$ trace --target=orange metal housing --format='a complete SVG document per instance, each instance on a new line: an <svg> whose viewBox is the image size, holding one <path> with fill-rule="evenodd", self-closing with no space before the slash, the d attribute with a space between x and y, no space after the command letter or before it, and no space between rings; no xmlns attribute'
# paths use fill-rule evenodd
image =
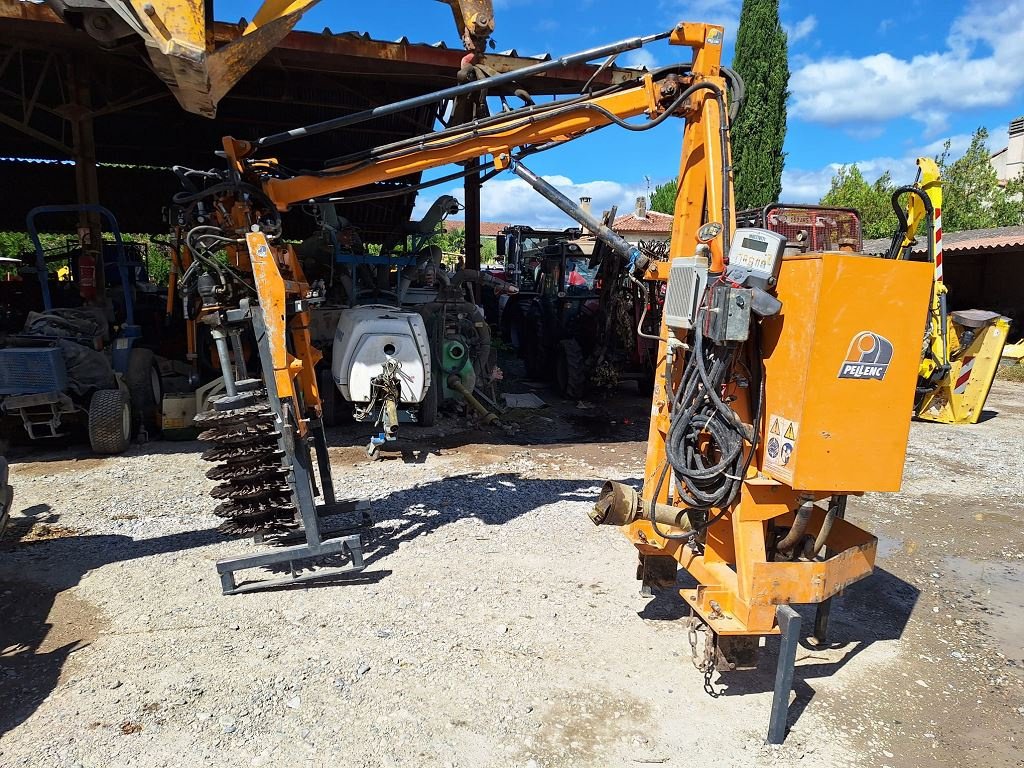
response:
<svg viewBox="0 0 1024 768"><path fill-rule="evenodd" d="M825 253L785 258L776 294L783 303L783 313L762 322L766 377L765 434L760 446L760 467L763 473L796 489L847 492L900 490L922 338L923 310L930 290L931 266L924 263L882 260L846 253Z"/></svg>
<svg viewBox="0 0 1024 768"><path fill-rule="evenodd" d="M765 361L766 409L760 425L758 460L748 471L739 499L709 526L703 547L693 547L660 537L646 519L625 529L642 556L671 556L700 583L697 589L680 591L683 597L714 632L722 635L775 634L776 605L820 603L873 571L877 539L846 520L836 519L825 543L829 554L825 560L769 561L769 526L791 527L798 507L840 493L898 489L904 460L923 324L931 288L930 264L871 259L861 255L828 253L801 256L784 260L777 289L784 311L763 324L762 353ZM664 467L664 441L649 444L648 466ZM825 512L815 508L806 532L816 537L822 526ZM752 420L745 396L733 405L746 421ZM662 406L656 401L653 430L667 417ZM648 477L643 498L650 500L657 482Z"/></svg>

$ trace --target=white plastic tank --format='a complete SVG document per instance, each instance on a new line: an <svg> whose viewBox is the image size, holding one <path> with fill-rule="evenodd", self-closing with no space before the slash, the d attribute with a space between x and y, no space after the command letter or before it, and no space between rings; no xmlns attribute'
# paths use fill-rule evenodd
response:
<svg viewBox="0 0 1024 768"><path fill-rule="evenodd" d="M399 363L398 377L401 384L401 403L416 404L423 400L430 385L430 358L429 343L423 318L417 313L380 305L368 305L345 310L341 315L333 343L332 375L343 397L352 403L368 403L371 398L371 379L380 374L386 360L393 359Z"/></svg>

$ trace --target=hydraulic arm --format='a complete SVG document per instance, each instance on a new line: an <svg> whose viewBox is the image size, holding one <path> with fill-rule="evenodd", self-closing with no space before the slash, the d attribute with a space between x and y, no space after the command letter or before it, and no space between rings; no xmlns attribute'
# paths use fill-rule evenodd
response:
<svg viewBox="0 0 1024 768"><path fill-rule="evenodd" d="M279 212L293 205L406 194L425 185L399 184L411 174L458 161L466 166L439 184L488 166L476 159L490 154L496 173L508 168L595 233L627 266L629 276L644 283L666 283L650 295L664 298L643 490L608 482L592 514L595 523L621 526L638 551L642 584L674 589L680 565L696 579L698 587L679 591L692 612L690 639L708 688L714 672L750 665L759 635L784 634L770 739L781 741L800 622L790 603L820 604L815 634L824 638L829 598L872 571L877 539L845 519L847 497L867 491L897 491L901 481L920 346L919 321L927 313L932 269L923 263L869 259L853 253L804 253L784 259L786 239L776 232L735 226L729 138L730 95L740 96L743 86L721 66L722 27L686 22L661 35L626 41L392 105L251 141L223 139L230 171L179 202L216 211L217 227L196 226L188 236L202 254L221 243L229 254L227 266L208 265L206 295L228 321L236 307L247 312L262 335L261 358L268 394L283 401L274 411L285 474L295 462L291 452L319 419L319 398L312 370L315 358L304 337L307 307L318 299L280 230ZM612 124L643 131L675 115L685 119L670 256L665 262L646 258L522 165L525 157ZM607 57L664 37L691 50L690 62L552 103L535 104L330 161L324 171L296 174L263 151L288 141L418 106L511 87L517 78L575 61ZM315 518L296 496L303 520ZM697 635L702 630L706 641L698 659Z"/></svg>
<svg viewBox="0 0 1024 768"><path fill-rule="evenodd" d="M324 295L306 279L301 263L282 231L280 213L293 205L313 202L326 206L361 188L358 198L412 193L418 187L373 184L398 181L432 167L461 162L477 169L481 155L493 155L505 163L643 113L654 126L671 115L704 108L692 98L707 89L683 66L576 97L502 113L330 162L324 171L294 175L275 159L262 156L265 149L298 138L432 102L441 103L487 89L492 93L531 73L628 50L670 35L666 33L600 48L504 75L249 142L225 138L223 144L229 167L223 174L176 169L187 190L174 198L184 227L182 267L188 265L176 280L192 317L209 326L217 350L227 392L196 420L205 428L200 437L215 444L203 457L218 464L208 475L219 483L213 491L225 532L288 536L295 527L305 532L306 543L289 551L219 562L225 592L239 591L233 573L270 562L289 562L295 577L299 566L327 554L346 553L350 571L362 568L361 539L350 530L332 538L321 535L317 518L342 508L334 497L323 432L321 398L314 369L321 355L310 342L310 310ZM248 376L243 338L249 334L256 340L262 376ZM670 34L705 36L705 25L686 25ZM319 482L313 467L313 452L319 466Z"/></svg>

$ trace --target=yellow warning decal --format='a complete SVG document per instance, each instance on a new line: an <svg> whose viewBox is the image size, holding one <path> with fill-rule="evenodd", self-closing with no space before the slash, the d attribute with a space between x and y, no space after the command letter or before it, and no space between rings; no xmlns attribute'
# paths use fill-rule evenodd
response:
<svg viewBox="0 0 1024 768"><path fill-rule="evenodd" d="M771 434L777 435L781 434L779 418L774 418L770 431Z"/></svg>
<svg viewBox="0 0 1024 768"><path fill-rule="evenodd" d="M786 429L784 437L788 440L795 440L796 437L794 428L793 427L793 423L791 422Z"/></svg>

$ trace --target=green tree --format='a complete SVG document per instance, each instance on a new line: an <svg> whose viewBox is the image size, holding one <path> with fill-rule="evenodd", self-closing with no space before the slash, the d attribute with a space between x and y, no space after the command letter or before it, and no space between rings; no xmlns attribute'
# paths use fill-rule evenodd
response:
<svg viewBox="0 0 1024 768"><path fill-rule="evenodd" d="M1019 180L1010 183L1004 188L999 185L996 173L990 162L990 154L987 144L988 134L986 129L978 128L973 135L970 145L963 156L950 163L950 144L947 139L942 153L936 159L941 175L943 186L943 228L949 232L984 228L1024 224L1024 199L1021 194L1024 184Z"/></svg>
<svg viewBox="0 0 1024 768"><path fill-rule="evenodd" d="M737 209L758 208L778 200L781 193L781 180L785 156L783 151L786 129L788 87L789 75L787 37L779 19L779 0L744 0L737 35L733 68L742 78L746 87L746 100L742 110L732 126L732 151L735 180L735 196Z"/></svg>
<svg viewBox="0 0 1024 768"><path fill-rule="evenodd" d="M678 180L679 179L676 178L657 186L650 196L649 206L650 210L667 214L674 214Z"/></svg>
<svg viewBox="0 0 1024 768"><path fill-rule="evenodd" d="M895 187L887 170L873 183L868 183L856 165L842 166L832 178L830 188L821 201L824 206L853 208L859 211L864 238L879 238L891 236L896 228L897 224L890 200Z"/></svg>

